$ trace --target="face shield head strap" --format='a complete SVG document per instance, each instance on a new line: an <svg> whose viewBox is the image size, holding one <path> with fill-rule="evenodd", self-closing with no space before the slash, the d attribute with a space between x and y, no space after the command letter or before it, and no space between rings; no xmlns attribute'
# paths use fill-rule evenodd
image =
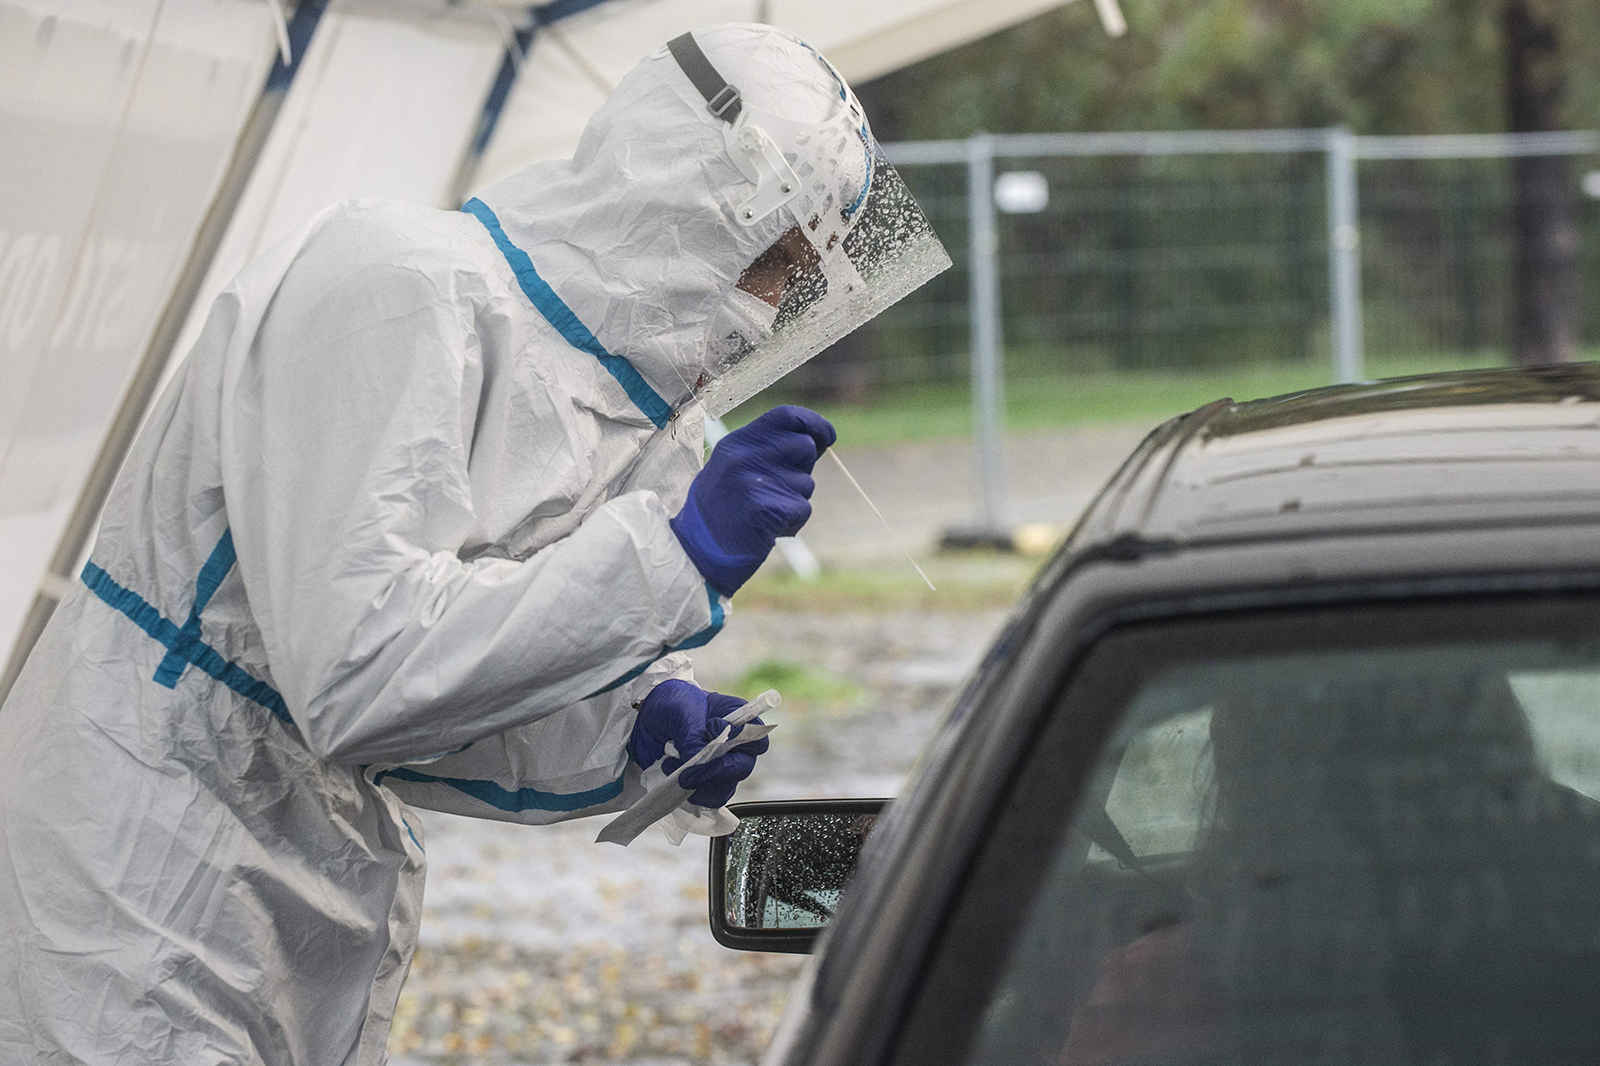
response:
<svg viewBox="0 0 1600 1066"><path fill-rule="evenodd" d="M742 110L741 95L737 87L730 85L717 71L689 31L667 42L668 49L691 82L706 100L708 112L732 126Z"/></svg>

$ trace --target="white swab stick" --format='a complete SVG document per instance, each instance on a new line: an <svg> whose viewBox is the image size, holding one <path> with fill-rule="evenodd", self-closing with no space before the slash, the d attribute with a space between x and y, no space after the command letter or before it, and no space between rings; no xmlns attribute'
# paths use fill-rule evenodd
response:
<svg viewBox="0 0 1600 1066"><path fill-rule="evenodd" d="M892 538L895 534L886 519L867 493L850 472L834 450L830 448L826 452L833 460L840 470L882 523L885 530ZM936 591L935 586L908 551L905 556L931 591Z"/></svg>

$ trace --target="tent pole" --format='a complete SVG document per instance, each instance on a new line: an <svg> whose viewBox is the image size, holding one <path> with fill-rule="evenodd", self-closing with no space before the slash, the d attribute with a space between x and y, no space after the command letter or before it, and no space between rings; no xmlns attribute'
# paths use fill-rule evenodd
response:
<svg viewBox="0 0 1600 1066"><path fill-rule="evenodd" d="M293 51L291 61L277 60L241 132L217 192L196 234L188 257L103 442L20 631L0 681L0 702L4 701L30 653L67 589L98 525L103 506L159 386L179 336L276 119L290 85L329 0L301 0L287 28Z"/></svg>

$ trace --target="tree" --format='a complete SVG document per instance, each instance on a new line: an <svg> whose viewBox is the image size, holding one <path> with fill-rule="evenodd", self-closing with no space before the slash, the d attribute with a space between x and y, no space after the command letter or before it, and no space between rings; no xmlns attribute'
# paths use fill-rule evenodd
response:
<svg viewBox="0 0 1600 1066"><path fill-rule="evenodd" d="M1514 361L1525 365L1572 361L1577 351L1576 317L1579 291L1578 231L1575 217L1570 162L1568 156L1526 156L1512 159L1514 210L1511 344ZM1562 128L1566 76L1562 53L1561 0L1505 0L1501 13L1507 125L1512 132L1544 132Z"/></svg>

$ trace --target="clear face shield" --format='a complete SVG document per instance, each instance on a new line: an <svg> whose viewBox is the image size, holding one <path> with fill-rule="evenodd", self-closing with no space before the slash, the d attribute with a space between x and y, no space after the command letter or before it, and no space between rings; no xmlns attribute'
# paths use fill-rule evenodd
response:
<svg viewBox="0 0 1600 1066"><path fill-rule="evenodd" d="M839 85L839 107L825 122L806 126L743 105L736 89L722 80L687 33L668 46L707 101L709 110L727 123L724 133L731 158L754 188L734 209L737 224L752 227L780 211L795 223L747 269L712 325L707 377L695 391L709 415L720 416L801 365L951 265L951 260L906 186L875 144L859 105L835 70L818 54L818 65Z"/></svg>

